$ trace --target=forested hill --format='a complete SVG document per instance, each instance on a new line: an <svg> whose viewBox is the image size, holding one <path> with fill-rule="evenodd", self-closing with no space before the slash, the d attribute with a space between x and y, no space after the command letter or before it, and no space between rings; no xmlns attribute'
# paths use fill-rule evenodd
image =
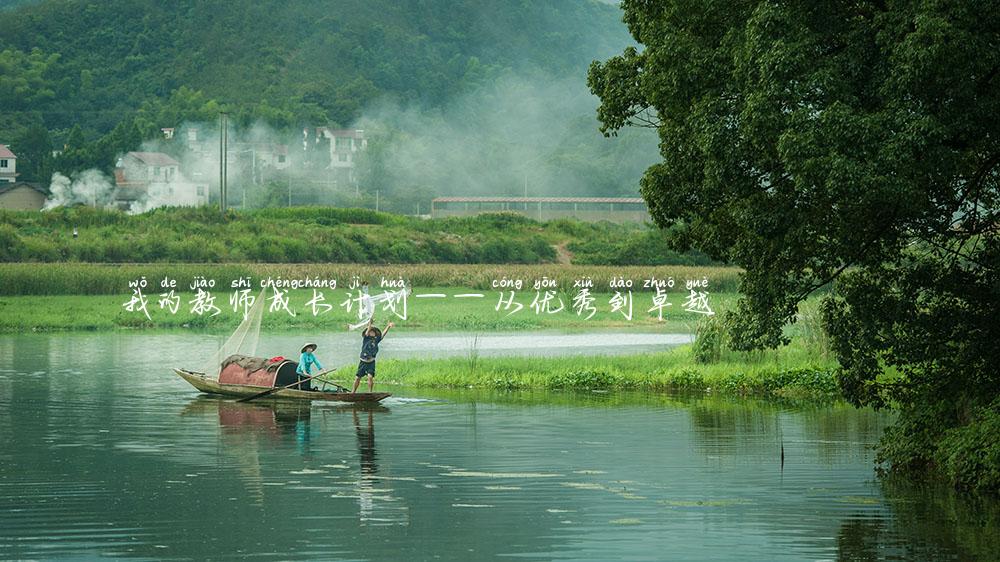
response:
<svg viewBox="0 0 1000 562"><path fill-rule="evenodd" d="M0 0L0 11L6 10L10 10L16 7L27 4L36 3L40 0Z"/></svg>
<svg viewBox="0 0 1000 562"><path fill-rule="evenodd" d="M628 39L618 8L595 0L377 0L296 0L171 0L45 0L30 2L2 0L0 23L0 111L5 115L4 133L10 134L40 121L48 130L66 130L77 124L90 131L107 132L127 113L165 103L182 86L224 103L232 103L277 126L324 121L345 125L357 118L367 102L387 94L405 103L434 106L505 71L582 75L590 61L617 52Z"/></svg>

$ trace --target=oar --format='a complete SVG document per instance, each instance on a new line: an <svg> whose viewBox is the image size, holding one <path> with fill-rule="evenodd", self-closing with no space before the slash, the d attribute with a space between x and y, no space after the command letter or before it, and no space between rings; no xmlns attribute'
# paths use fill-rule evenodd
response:
<svg viewBox="0 0 1000 562"><path fill-rule="evenodd" d="M325 390L325 385L329 384L334 386L338 392L348 392L349 390L345 387L341 385L334 381L327 379L317 379L324 385L323 390Z"/></svg>
<svg viewBox="0 0 1000 562"><path fill-rule="evenodd" d="M283 389L287 389L298 385L332 371L336 369L331 369L329 370L320 372L315 375L302 379L285 386L272 388L257 394L251 396L238 399L236 402L247 402L273 393Z"/></svg>

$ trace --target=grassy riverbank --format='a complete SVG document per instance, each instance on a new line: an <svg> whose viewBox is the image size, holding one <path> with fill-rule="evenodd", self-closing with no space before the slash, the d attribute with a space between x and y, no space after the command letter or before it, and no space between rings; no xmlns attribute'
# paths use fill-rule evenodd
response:
<svg viewBox="0 0 1000 562"><path fill-rule="evenodd" d="M689 332L702 315L683 311L690 292L685 287L686 281L706 282L710 306L715 312L726 310L735 300L739 272L737 268L672 266L634 267L551 265L415 265L373 266L362 264L153 264L118 265L100 264L0 264L0 332L194 327L228 329L242 321L242 311L236 311L230 302L233 281L246 278L255 295L264 279L324 282L336 281L336 289L319 289L325 301L315 310L307 304L313 299L313 289L290 289L286 295L290 312L278 309L264 314L263 327L270 329L293 328L338 329L355 320L356 302L350 311L342 304L349 299L347 287L353 279L368 280L375 295L382 280L402 280L414 290L407 303L406 320L397 320L401 327L461 330L511 330L531 328L584 328L639 327ZM609 281L620 277L634 281L631 321L620 312L611 312ZM220 313L196 314L190 285L198 277L216 282L209 290ZM563 309L552 314L532 309L535 280L554 280L558 291L548 310ZM575 281L589 278L596 313L588 320L589 310L580 314L574 309ZM649 278L674 281L674 287L667 290L669 306L663 308L663 322L653 307L653 289L642 285ZM142 292L147 302L148 319L142 312L126 310L123 305L132 299L131 282L142 279L148 283ZM178 302L176 313L160 305L163 278L176 280ZM514 302L497 310L502 290L507 300L515 287L493 287L497 280L511 280L521 283ZM388 321L389 312L378 312L379 321ZM269 289L264 296L270 300L275 294ZM459 297L471 293L483 297ZM432 293L442 297L419 297Z"/></svg>
<svg viewBox="0 0 1000 562"><path fill-rule="evenodd" d="M608 390L676 390L727 395L753 395L816 399L841 397L834 371L838 363L829 355L797 337L792 344L779 350L749 354L726 351L718 361L708 364L695 361L692 346L683 346L659 353L636 355L572 357L478 357L473 348L467 356L439 359L383 360L379 362L378 381L385 383L403 384L421 387L462 387L501 390L542 389Z"/></svg>
<svg viewBox="0 0 1000 562"><path fill-rule="evenodd" d="M197 278L214 279L219 290L228 290L232 281L250 277L255 289L260 288L259 281L266 278L292 280L336 280L338 288L345 288L353 278L369 281L376 288L383 277L389 280L403 279L409 287L450 287L483 290L492 289L493 280L519 279L525 284L521 290L529 290L534 280L553 279L561 289L570 289L576 280L587 278L593 281L593 292L607 292L610 279L621 277L635 281L634 291L651 292L652 288L642 288L643 281L652 278L660 280L673 279L676 284L672 291L683 291L686 280L708 281L707 290L712 293L732 293L737 291L740 269L731 267L703 266L619 266L550 264L542 265L481 264L473 265L411 264L407 265L250 263L230 264L194 263L118 264L65 263L0 263L0 296L33 295L130 295L129 283L144 277L149 284L146 294L160 293L160 283L165 277L175 280L180 291L190 292L190 283Z"/></svg>
<svg viewBox="0 0 1000 562"><path fill-rule="evenodd" d="M565 219L541 222L513 213L487 213L476 216L427 219L355 208L320 207L272 208L219 213L216 208L159 208L139 214L77 206L57 208L46 212L0 210L0 262L72 262L121 263L180 262L245 263L249 262L409 264L418 263L456 264L483 263L568 263L622 265L709 264L712 260L696 252L680 254L671 250L667 243L668 233L644 224L591 223Z"/></svg>
<svg viewBox="0 0 1000 562"><path fill-rule="evenodd" d="M512 313L505 306L511 291L504 292L504 305L497 311L500 294L498 290L480 291L451 287L417 287L407 300L406 319L402 319L387 311L377 311L376 318L380 324L393 319L401 329L481 331L535 329L638 328L691 333L703 315L683 310L687 295L682 290L668 293L669 306L664 309L662 322L656 312L648 312L653 303L651 293L633 294L633 313L630 321L621 312L610 312L611 293L595 293L593 305L598 311L588 320L588 312L578 315L573 308L573 291L559 292L557 298L562 298L563 310L554 313L536 312L531 307L536 291L517 291L513 301L524 308ZM149 294L147 304L149 319L142 312L126 310L123 305L131 300L127 293L116 295L69 295L0 297L0 332L180 328L232 329L242 321L242 312L234 312L227 292L219 292L214 304L221 310L216 316L191 312L193 293L180 293L180 306L175 314L159 306L157 293ZM312 289L301 289L288 292L289 309L296 314L293 318L286 310L265 311L262 321L264 329L294 329L343 330L346 324L357 321L357 303L353 304L350 312L341 304L349 299L346 289L322 290L326 303L334 308L319 307L314 315L312 306L307 304L313 297ZM709 295L710 305L715 312L726 310L738 297L734 292ZM482 297L457 296L482 293ZM553 301L551 309L559 307L558 301ZM427 298L418 295L445 295ZM402 306L397 304L397 312L402 313Z"/></svg>

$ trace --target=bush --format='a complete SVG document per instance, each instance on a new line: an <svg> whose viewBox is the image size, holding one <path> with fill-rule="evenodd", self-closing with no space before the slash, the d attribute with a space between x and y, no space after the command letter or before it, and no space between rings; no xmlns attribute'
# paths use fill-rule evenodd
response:
<svg viewBox="0 0 1000 562"><path fill-rule="evenodd" d="M727 340L725 326L722 320L716 315L704 317L697 325L694 344L692 348L695 361L702 364L717 363L721 358L722 352Z"/></svg>
<svg viewBox="0 0 1000 562"><path fill-rule="evenodd" d="M518 262L518 250L512 241L504 239L490 239L479 247L477 262L498 264L501 263L514 263Z"/></svg>
<svg viewBox="0 0 1000 562"><path fill-rule="evenodd" d="M60 248L56 243L40 238L29 238L23 242L20 252L22 261L53 262L59 262L62 258Z"/></svg>
<svg viewBox="0 0 1000 562"><path fill-rule="evenodd" d="M672 257L661 245L647 243L664 235L640 225L596 224L565 220L540 223L516 213L488 213L472 217L422 220L364 209L323 207L275 208L219 213L215 207L183 207L159 208L136 215L79 206L43 212L7 211L0 213L2 220L0 262L43 258L24 256L23 243L28 240L47 240L56 244L60 256L80 261L145 263L170 260L188 262L276 261L302 263L343 262L368 263L461 263L532 264L556 261L555 244L566 243L578 263L623 265L693 261ZM211 254L179 242L192 239L219 243L204 245L217 250ZM80 239L69 239L73 227L79 228ZM292 242L276 244L277 238Z"/></svg>
<svg viewBox="0 0 1000 562"><path fill-rule="evenodd" d="M689 370L682 370L670 374L668 378L669 384L673 388L689 390L699 389L704 389L706 386L703 376L696 372Z"/></svg>
<svg viewBox="0 0 1000 562"><path fill-rule="evenodd" d="M0 224L0 260L5 261L15 261L20 260L24 252L23 243L15 228L11 225L7 224Z"/></svg>
<svg viewBox="0 0 1000 562"><path fill-rule="evenodd" d="M547 380L547 387L554 389L605 389L615 387L618 381L617 377L604 371L582 370L557 374Z"/></svg>
<svg viewBox="0 0 1000 562"><path fill-rule="evenodd" d="M171 261L178 262L194 262L207 263L215 261L218 249L215 245L216 244L197 239L189 238L170 242L167 246L165 252Z"/></svg>
<svg viewBox="0 0 1000 562"><path fill-rule="evenodd" d="M969 424L946 431L943 437L938 443L935 459L939 467L956 487L971 489L1000 489L1000 441L996 440L1000 432L1000 401L996 401L991 407L983 409Z"/></svg>
<svg viewBox="0 0 1000 562"><path fill-rule="evenodd" d="M497 230L519 229L529 225L537 225L537 222L519 213L509 212L499 212L495 213L483 213L472 217L470 222L482 229Z"/></svg>
<svg viewBox="0 0 1000 562"><path fill-rule="evenodd" d="M405 223L408 219L368 209L354 208L318 207L273 207L239 212L240 216L250 218L258 218L275 221L291 221L303 223L310 223L330 226L340 224L364 224L369 225L394 223Z"/></svg>

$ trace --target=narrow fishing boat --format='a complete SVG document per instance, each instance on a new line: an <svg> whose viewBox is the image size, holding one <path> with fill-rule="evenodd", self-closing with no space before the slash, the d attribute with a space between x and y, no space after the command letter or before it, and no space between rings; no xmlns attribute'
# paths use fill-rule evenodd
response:
<svg viewBox="0 0 1000 562"><path fill-rule="evenodd" d="M205 374L176 368L174 372L201 392L238 397L249 397L275 387L271 385L263 385L221 382ZM317 390L302 390L291 388L278 390L262 399L283 399L316 400L369 403L378 402L391 395L390 393L355 393L339 391Z"/></svg>
<svg viewBox="0 0 1000 562"><path fill-rule="evenodd" d="M263 290L257 296L243 321L225 343L208 361L201 371L179 368L173 368L174 372L201 392L231 396L246 399L285 399L334 401L358 403L376 403L391 395L388 393L352 393L334 383L318 378L314 380L321 388L312 388L313 381L300 379L296 371L298 366L296 362L279 357L268 359L255 356L260 329L264 301ZM326 390L326 385L333 385L336 390Z"/></svg>

